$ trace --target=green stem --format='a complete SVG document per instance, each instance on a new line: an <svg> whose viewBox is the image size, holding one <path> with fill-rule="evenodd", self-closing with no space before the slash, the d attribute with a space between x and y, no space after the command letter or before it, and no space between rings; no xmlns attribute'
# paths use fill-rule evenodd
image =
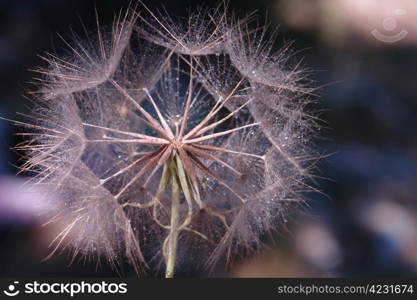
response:
<svg viewBox="0 0 417 300"><path fill-rule="evenodd" d="M171 205L171 209L170 232L169 230L166 258L166 269L165 278L174 278L176 256L178 239L179 231L179 224L180 192L180 185L176 176L176 172L172 172L172 192Z"/></svg>

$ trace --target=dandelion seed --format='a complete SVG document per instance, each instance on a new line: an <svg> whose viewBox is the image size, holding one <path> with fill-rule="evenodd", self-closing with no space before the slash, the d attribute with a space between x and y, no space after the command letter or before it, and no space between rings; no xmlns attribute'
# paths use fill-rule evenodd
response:
<svg viewBox="0 0 417 300"><path fill-rule="evenodd" d="M290 202L302 201L301 193L308 187L305 181L309 176L311 156L307 146L315 123L304 111L311 90L300 84L303 74L298 65L293 69L286 68L287 51L273 53L271 40L265 40L266 32L263 28L251 30L247 20L230 19L221 6L211 10L201 10L191 15L185 24L166 17L160 18L143 5L150 19L131 11L117 16L110 37L99 29L95 40L68 46L73 55L62 59L52 54L46 57L49 67L41 70L41 89L35 94L37 104L27 123L15 121L16 125L23 126L33 138L15 148L24 151L26 161L21 170L38 172L32 182L48 186L47 190L61 203L53 222L63 222L64 229L51 244L53 254L64 245L71 248L74 255L103 256L116 267L124 255L139 273L150 266L148 257L158 257L166 263L166 277L173 277L176 266L194 261L190 251L198 250L198 263L207 267L221 260L229 260L234 253L260 246L260 235L274 229L280 216L285 216Z"/></svg>

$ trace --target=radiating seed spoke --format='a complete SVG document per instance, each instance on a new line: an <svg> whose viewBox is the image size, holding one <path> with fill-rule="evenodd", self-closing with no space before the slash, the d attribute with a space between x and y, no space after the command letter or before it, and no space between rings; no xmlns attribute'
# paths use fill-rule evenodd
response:
<svg viewBox="0 0 417 300"><path fill-rule="evenodd" d="M251 102L254 100L252 99L249 100L235 110L230 113L226 116L220 120L214 123L209 125L202 128L193 135L194 137L197 136L198 136L214 128L223 123L232 117L237 113Z"/></svg>
<svg viewBox="0 0 417 300"><path fill-rule="evenodd" d="M112 79L111 82L116 88L118 90L130 101L131 101L134 106L141 112L148 121L153 129L164 138L170 141L172 140L166 132L164 128L158 123L158 121L153 118L142 106L137 103L131 95L116 82Z"/></svg>
<svg viewBox="0 0 417 300"><path fill-rule="evenodd" d="M123 139L109 138L107 139L103 139L87 140L87 142L92 143L122 143L139 144L159 146L166 145L170 143L166 141L162 142L158 140L148 139Z"/></svg>
<svg viewBox="0 0 417 300"><path fill-rule="evenodd" d="M171 139L174 137L173 133L171 129L168 125L166 120L163 116L158 107L158 106L149 92L147 88L146 88L141 89L145 92L154 108L163 127L166 131L166 132Z"/></svg>
<svg viewBox="0 0 417 300"><path fill-rule="evenodd" d="M201 151L191 145L190 146L184 145L184 149L192 153L196 156L206 159L214 161L219 163L226 167L232 171L239 176L243 175L242 174L242 173L238 171L230 165L219 158L209 153L207 153L203 151Z"/></svg>
<svg viewBox="0 0 417 300"><path fill-rule="evenodd" d="M147 171L153 166L155 165L161 156L164 150L164 147L162 147L156 151L146 158L144 161L146 161L145 165L142 168L127 184L123 187L115 197L117 199L119 199L122 194L136 181Z"/></svg>
<svg viewBox="0 0 417 300"><path fill-rule="evenodd" d="M97 125L86 123L82 123L83 127L84 126L101 129L112 132L130 136L135 137L142 139L151 139L156 141L160 141L162 143L167 143L167 140L164 139L138 133L121 130L111 128Z"/></svg>
<svg viewBox="0 0 417 300"><path fill-rule="evenodd" d="M194 136L196 132L197 132L207 124L220 110L233 96L236 91L243 81L243 79L241 79L227 97L223 100L224 99L219 99L205 118L196 126L189 132L184 136L184 140Z"/></svg>
<svg viewBox="0 0 417 300"><path fill-rule="evenodd" d="M183 143L186 144L195 143L205 141L218 137L230 134L237 131L247 128L255 126L257 126L261 123L257 122L255 123L253 123L238 127L228 130L220 132L215 133L197 138L195 138L188 140L184 140Z"/></svg>
<svg viewBox="0 0 417 300"><path fill-rule="evenodd" d="M104 184L113 178L118 176L127 171L135 166L137 166L142 163L142 162L148 158L148 156L146 157L142 157L136 160L132 163L110 176L106 178L102 179L100 179L100 185L102 185Z"/></svg>
<svg viewBox="0 0 417 300"><path fill-rule="evenodd" d="M192 96L193 90L193 68L192 64L193 60L191 58L190 67L190 71L188 87L187 97L183 115L180 127L179 135L178 135L180 139L182 138L188 119L189 110L190 110Z"/></svg>
<svg viewBox="0 0 417 300"><path fill-rule="evenodd" d="M265 159L265 156L258 155L250 153L238 151L236 151L224 148L208 145L193 143L192 145L197 148L198 148L209 151L227 153L239 155L252 157L257 158L263 160Z"/></svg>

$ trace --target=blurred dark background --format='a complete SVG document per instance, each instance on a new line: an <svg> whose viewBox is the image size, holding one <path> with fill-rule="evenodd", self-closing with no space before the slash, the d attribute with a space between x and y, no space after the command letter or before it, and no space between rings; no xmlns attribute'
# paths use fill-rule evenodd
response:
<svg viewBox="0 0 417 300"><path fill-rule="evenodd" d="M257 10L257 14L279 28L278 48L291 40L298 59L304 58L304 65L315 71L313 77L320 88L318 103L323 126L316 144L321 153L331 154L319 164L317 187L322 193L308 194L310 208L307 212L291 219L271 249L240 262L227 272L220 270L213 275L257 277L330 276L417 276L417 270L417 34L417 0L237 0L230 2L230 7L243 13ZM34 74L30 69L43 64L38 56L46 51L60 53L64 46L57 33L69 38L70 30L83 34L81 19L87 29L95 30L95 7L103 24L110 25L115 13L131 1L101 0L0 0L0 117L17 119L16 111L27 112L25 95ZM20 163L9 148L21 141L13 133L16 129L0 119L0 276L115 276L105 262L97 268L95 262L76 261L70 265L66 255L57 256L45 262L40 262L48 253L47 247L53 233L40 226L35 216L39 208L30 208L30 196L23 197L14 191L24 178L14 176ZM202 4L213 6L217 1L143 1L151 8L160 8L162 4L174 16L186 16L187 9ZM201 274L183 273L182 276L205 276ZM133 274L128 268L125 275Z"/></svg>

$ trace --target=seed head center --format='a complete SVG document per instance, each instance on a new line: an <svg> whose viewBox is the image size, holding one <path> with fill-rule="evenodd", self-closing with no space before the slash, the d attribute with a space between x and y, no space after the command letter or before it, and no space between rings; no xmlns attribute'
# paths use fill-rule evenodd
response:
<svg viewBox="0 0 417 300"><path fill-rule="evenodd" d="M183 144L181 140L177 139L174 139L172 142L173 147L176 149L177 149L181 148Z"/></svg>

